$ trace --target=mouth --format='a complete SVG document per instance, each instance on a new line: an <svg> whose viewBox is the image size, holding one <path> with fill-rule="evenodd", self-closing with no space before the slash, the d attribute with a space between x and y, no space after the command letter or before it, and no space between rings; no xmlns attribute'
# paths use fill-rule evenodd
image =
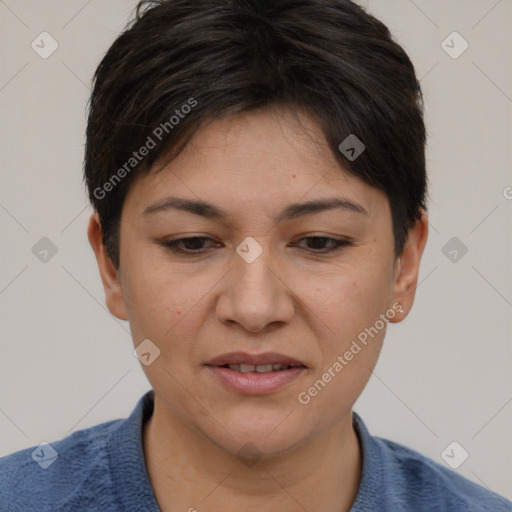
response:
<svg viewBox="0 0 512 512"><path fill-rule="evenodd" d="M221 368L225 368L242 373L260 373L260 374L273 372L287 370L291 368L296 368L300 367L305 368L305 366L301 365L296 365L292 366L283 364L272 364L267 364L256 365L250 364L228 364L220 366Z"/></svg>
<svg viewBox="0 0 512 512"><path fill-rule="evenodd" d="M252 354L238 352L218 356L204 365L217 380L230 390L238 393L254 395L271 393L296 379L308 369L306 365L300 361L281 354L274 353Z"/></svg>
<svg viewBox="0 0 512 512"><path fill-rule="evenodd" d="M286 369L300 367L307 368L304 363L294 358L281 354L272 352L268 352L260 354L251 354L243 352L232 352L215 357L208 362L205 366L219 367L223 367L244 373L256 372L259 373L268 373L274 371L279 371Z"/></svg>

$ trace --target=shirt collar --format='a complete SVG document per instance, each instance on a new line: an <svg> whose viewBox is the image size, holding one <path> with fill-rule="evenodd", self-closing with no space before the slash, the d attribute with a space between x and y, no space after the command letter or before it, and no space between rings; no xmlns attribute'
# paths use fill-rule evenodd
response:
<svg viewBox="0 0 512 512"><path fill-rule="evenodd" d="M143 424L152 416L154 401L154 391L150 390L141 397L131 415L121 423L120 427L110 432L108 442L108 452L114 490L119 506L119 510L124 510L128 512L144 510L146 512L160 512L149 478L146 467L143 449Z"/></svg>

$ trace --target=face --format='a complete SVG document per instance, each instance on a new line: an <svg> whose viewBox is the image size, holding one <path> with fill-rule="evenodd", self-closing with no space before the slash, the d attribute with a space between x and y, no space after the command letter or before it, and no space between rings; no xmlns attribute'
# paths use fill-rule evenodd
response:
<svg viewBox="0 0 512 512"><path fill-rule="evenodd" d="M319 128L305 115L298 117L279 109L241 115L216 121L200 129L179 157L159 171L139 179L132 185L124 203L120 231L120 267L116 273L100 244L96 219L92 218L89 236L98 257L110 312L129 321L135 346L148 339L151 364L142 366L169 420L234 454L249 441L263 454L279 454L320 437L349 419L352 405L365 386L377 361L388 321L401 321L410 307L426 230L411 236L400 262L395 258L390 207L386 195L344 171L329 150Z"/></svg>

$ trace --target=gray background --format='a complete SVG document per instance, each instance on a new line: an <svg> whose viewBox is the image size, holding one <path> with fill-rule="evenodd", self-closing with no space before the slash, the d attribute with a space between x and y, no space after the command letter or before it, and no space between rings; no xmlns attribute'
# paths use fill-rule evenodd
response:
<svg viewBox="0 0 512 512"><path fill-rule="evenodd" d="M424 89L429 137L427 158L431 187L430 216L431 230L423 261L415 307L404 323L389 327L382 356L369 384L356 406L373 434L401 442L445 464L440 453L455 440L470 454L457 472L512 499L511 276L511 217L512 199L511 152L511 33L512 0L361 0L371 12L385 22L413 60ZM149 387L133 351L128 325L112 317L105 308L102 286L85 231L89 215L81 174L85 124L85 109L91 77L101 57L124 25L135 3L127 0L98 1L0 0L0 28L2 63L0 68L1 156L0 224L1 228L0 320L2 326L0 372L0 454L64 437L72 431L129 414L141 394ZM41 58L30 46L46 30L60 45L48 59ZM440 45L455 30L469 43L469 48L455 60ZM48 237L58 250L41 262L31 249L43 237ZM454 52L461 49L460 41L447 39ZM442 248L454 236L458 245ZM462 256L461 242L469 251Z"/></svg>

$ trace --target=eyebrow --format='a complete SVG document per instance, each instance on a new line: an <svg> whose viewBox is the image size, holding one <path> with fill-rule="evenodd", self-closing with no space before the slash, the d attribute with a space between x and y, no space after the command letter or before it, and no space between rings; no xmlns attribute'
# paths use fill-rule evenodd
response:
<svg viewBox="0 0 512 512"><path fill-rule="evenodd" d="M224 209L207 202L200 200L195 200L173 197L167 197L150 205L144 210L143 215L145 216L173 209L180 210L210 219L221 221L228 220L229 214ZM277 222L294 219L308 215L334 209L341 209L361 214L368 214L365 208L361 205L351 200L344 198L328 198L309 201L301 203L294 203L287 206L274 220Z"/></svg>

